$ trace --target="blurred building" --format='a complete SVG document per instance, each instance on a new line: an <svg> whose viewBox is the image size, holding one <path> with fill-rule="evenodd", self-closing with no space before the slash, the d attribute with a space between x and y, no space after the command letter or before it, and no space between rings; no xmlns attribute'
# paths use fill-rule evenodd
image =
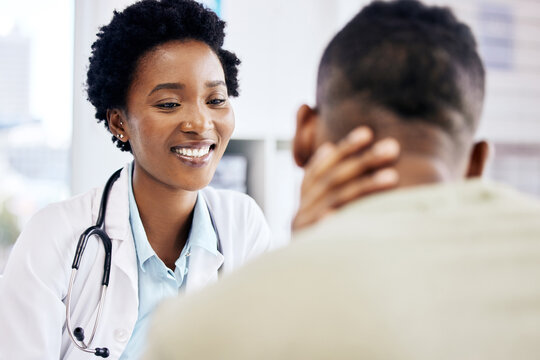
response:
<svg viewBox="0 0 540 360"><path fill-rule="evenodd" d="M0 38L0 129L30 121L30 112L29 108L30 98L30 39L21 35L16 29L11 34Z"/></svg>
<svg viewBox="0 0 540 360"><path fill-rule="evenodd" d="M65 118L56 109L70 107L70 99L61 96L66 85L70 88L71 82L62 81L66 71L70 73L69 68L59 67L62 62L57 60L59 55L50 44L58 44L61 37L59 33L54 33L55 25L65 23L60 21L46 29L38 25L43 21L50 23L52 21L40 7L44 5L47 11L57 11L54 5L36 2L23 5L16 3L10 4L0 3L1 26L0 39L0 274L11 245L28 219L38 210L48 204L66 198L69 194L68 188L69 164L69 146L50 137L51 131L45 125L44 120L47 106L54 108L53 116L64 121L64 127L70 123L71 118ZM46 93L35 91L41 87L37 83L38 79L43 79L43 69L53 75L57 81L45 82ZM52 56L43 57L43 51Z"/></svg>

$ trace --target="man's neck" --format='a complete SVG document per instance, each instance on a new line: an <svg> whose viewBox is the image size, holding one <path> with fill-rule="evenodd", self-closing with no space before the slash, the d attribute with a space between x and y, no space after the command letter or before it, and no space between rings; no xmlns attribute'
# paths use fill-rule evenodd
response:
<svg viewBox="0 0 540 360"><path fill-rule="evenodd" d="M435 157L417 154L411 154L405 153L400 156L400 160L396 163L395 167L399 175L398 188L417 186L427 184L440 183L444 182L455 181L460 178L456 172L452 170L442 161Z"/></svg>

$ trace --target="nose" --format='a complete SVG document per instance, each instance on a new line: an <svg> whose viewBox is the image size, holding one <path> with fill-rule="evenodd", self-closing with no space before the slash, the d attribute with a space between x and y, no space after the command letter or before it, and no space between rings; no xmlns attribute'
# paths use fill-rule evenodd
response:
<svg viewBox="0 0 540 360"><path fill-rule="evenodd" d="M183 118L180 124L180 129L182 132L189 133L202 134L210 130L214 127L210 112L205 106L197 105L193 105L189 106L187 104L186 107Z"/></svg>

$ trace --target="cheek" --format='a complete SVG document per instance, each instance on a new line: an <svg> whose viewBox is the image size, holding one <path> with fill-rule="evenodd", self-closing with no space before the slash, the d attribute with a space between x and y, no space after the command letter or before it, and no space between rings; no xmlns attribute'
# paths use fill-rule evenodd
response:
<svg viewBox="0 0 540 360"><path fill-rule="evenodd" d="M131 139L132 147L143 152L147 152L152 149L156 148L155 143L163 138L163 131L155 124L159 123L150 119L139 118L132 122Z"/></svg>
<svg viewBox="0 0 540 360"><path fill-rule="evenodd" d="M223 142L228 142L231 137L235 127L235 119L233 111L232 112L232 108L229 113L216 125L217 129L221 137Z"/></svg>

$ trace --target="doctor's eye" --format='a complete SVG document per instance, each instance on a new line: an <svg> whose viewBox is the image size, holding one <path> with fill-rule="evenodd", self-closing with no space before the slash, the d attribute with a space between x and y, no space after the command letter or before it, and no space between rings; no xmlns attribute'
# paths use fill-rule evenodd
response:
<svg viewBox="0 0 540 360"><path fill-rule="evenodd" d="M164 103L161 103L154 106L160 109L166 110L170 110L180 106L180 104L175 102L168 102Z"/></svg>
<svg viewBox="0 0 540 360"><path fill-rule="evenodd" d="M208 105L212 105L216 106L223 105L227 100L223 98L214 98L216 99L212 99L207 102Z"/></svg>

